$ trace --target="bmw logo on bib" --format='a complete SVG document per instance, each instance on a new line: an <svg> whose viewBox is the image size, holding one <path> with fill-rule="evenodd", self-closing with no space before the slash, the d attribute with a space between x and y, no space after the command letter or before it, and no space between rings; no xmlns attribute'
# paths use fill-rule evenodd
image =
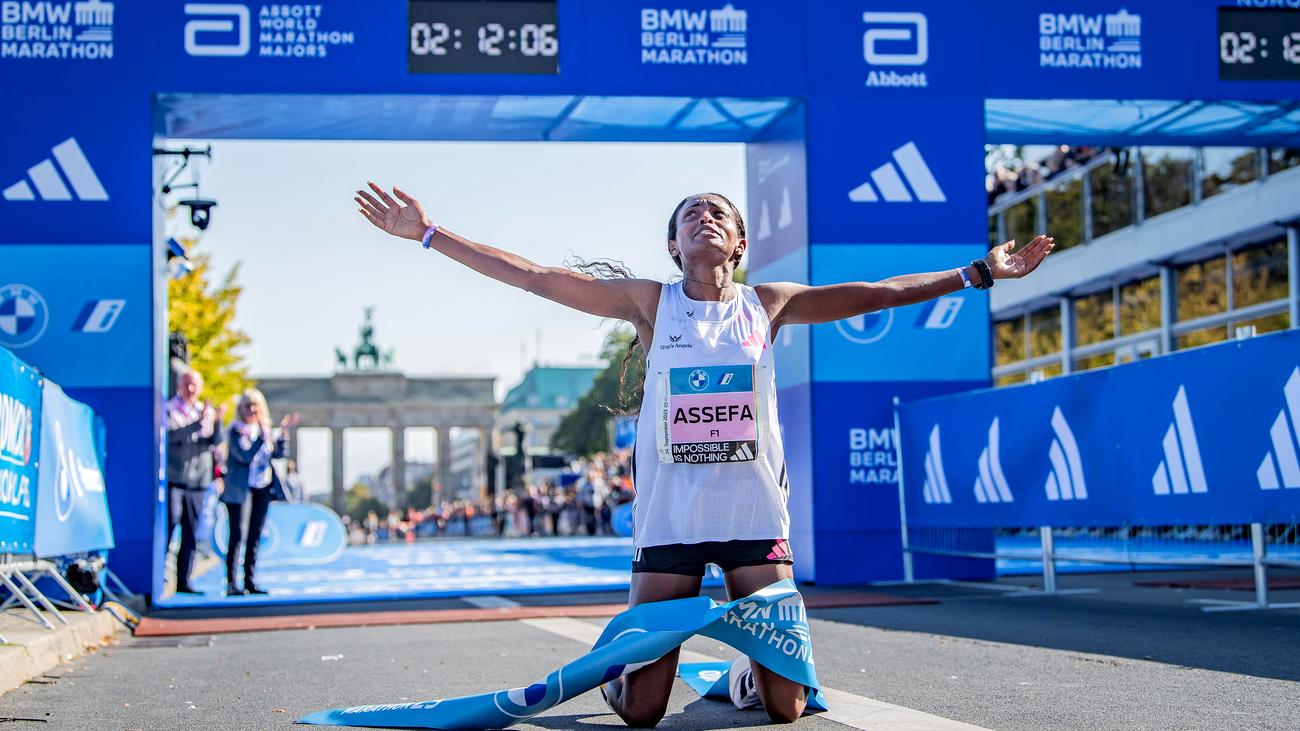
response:
<svg viewBox="0 0 1300 731"><path fill-rule="evenodd" d="M703 391L709 386L709 375L704 369L696 369L689 374L688 381L691 388L697 391Z"/></svg>
<svg viewBox="0 0 1300 731"><path fill-rule="evenodd" d="M10 348L20 348L31 344L40 338L48 324L48 308L44 299L37 291L23 284L10 284L0 287L0 344Z"/></svg>

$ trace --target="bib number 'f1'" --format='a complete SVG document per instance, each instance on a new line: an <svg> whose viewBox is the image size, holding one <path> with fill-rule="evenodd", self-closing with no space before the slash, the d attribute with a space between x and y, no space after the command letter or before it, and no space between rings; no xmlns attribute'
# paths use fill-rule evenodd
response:
<svg viewBox="0 0 1300 731"><path fill-rule="evenodd" d="M672 368L657 374L658 415L656 433L660 463L709 464L752 461L758 457L758 410L755 385L755 369L753 365Z"/></svg>

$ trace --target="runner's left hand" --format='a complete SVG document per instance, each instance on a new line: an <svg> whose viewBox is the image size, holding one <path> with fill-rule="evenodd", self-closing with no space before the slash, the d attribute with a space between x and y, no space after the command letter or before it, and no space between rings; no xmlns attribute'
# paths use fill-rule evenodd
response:
<svg viewBox="0 0 1300 731"><path fill-rule="evenodd" d="M1036 269L1039 265L1054 248L1054 239L1045 235L1038 235L1028 244L1013 254L1016 244L1014 239L994 247L990 250L985 259L995 279L1021 278Z"/></svg>

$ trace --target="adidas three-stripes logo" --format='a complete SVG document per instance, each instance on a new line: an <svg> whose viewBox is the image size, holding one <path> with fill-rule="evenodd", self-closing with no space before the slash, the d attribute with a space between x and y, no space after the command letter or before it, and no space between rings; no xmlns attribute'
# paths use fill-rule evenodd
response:
<svg viewBox="0 0 1300 731"><path fill-rule="evenodd" d="M1272 449L1266 452L1257 470L1257 480L1261 490L1274 490L1284 487L1290 489L1300 488L1300 460L1297 456L1297 426L1300 422L1300 368L1295 368L1283 388L1284 403L1269 431Z"/></svg>
<svg viewBox="0 0 1300 731"><path fill-rule="evenodd" d="M1152 484L1155 495L1206 493L1208 488L1185 388L1181 384L1173 402L1174 420L1169 426L1162 441L1164 458L1158 465L1152 478Z"/></svg>
<svg viewBox="0 0 1300 731"><path fill-rule="evenodd" d="M5 188L2 194L4 200L13 202L42 200L49 201L68 201L76 199L87 201L105 201L110 198L76 140L70 137L52 148L53 160L47 158L28 168L27 173L32 185L26 179L22 179Z"/></svg>
<svg viewBox="0 0 1300 731"><path fill-rule="evenodd" d="M892 152L892 160L872 170L870 180L849 191L848 196L852 202L877 202L882 198L887 202L946 202L946 197L914 142L909 141Z"/></svg>
<svg viewBox="0 0 1300 731"><path fill-rule="evenodd" d="M988 434L988 443L978 458L978 474L974 483L974 493L978 503L1008 503L1014 500L1000 462L1000 445L999 420L996 416L991 424Z"/></svg>
<svg viewBox="0 0 1300 731"><path fill-rule="evenodd" d="M952 497L946 481L942 460L939 425L935 424L929 436L929 449L925 457L925 479L923 485L923 495L925 503L952 503Z"/></svg>
<svg viewBox="0 0 1300 731"><path fill-rule="evenodd" d="M755 459L754 453L746 442L741 442L734 453L730 457L730 461L751 461Z"/></svg>
<svg viewBox="0 0 1300 731"><path fill-rule="evenodd" d="M1082 460L1076 440L1059 406L1054 409L1051 424L1055 436L1049 448L1049 457L1051 468L1045 482L1045 492L1049 501L1068 500L1087 500L1087 491L1082 466Z"/></svg>

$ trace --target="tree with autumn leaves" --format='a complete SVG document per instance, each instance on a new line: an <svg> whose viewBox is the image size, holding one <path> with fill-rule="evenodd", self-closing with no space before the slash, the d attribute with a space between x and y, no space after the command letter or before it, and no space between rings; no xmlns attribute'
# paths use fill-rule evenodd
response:
<svg viewBox="0 0 1300 731"><path fill-rule="evenodd" d="M193 264L192 271L168 281L168 320L170 330L184 335L189 344L190 366L204 376L205 386L203 397L215 405L224 403L233 409L233 399L242 391L255 385L248 375L241 349L251 341L247 334L233 326L237 303L243 288L238 284L239 264L234 265L215 285L211 283L211 257L207 253L195 253L196 243L191 242L187 248L187 257Z"/></svg>

